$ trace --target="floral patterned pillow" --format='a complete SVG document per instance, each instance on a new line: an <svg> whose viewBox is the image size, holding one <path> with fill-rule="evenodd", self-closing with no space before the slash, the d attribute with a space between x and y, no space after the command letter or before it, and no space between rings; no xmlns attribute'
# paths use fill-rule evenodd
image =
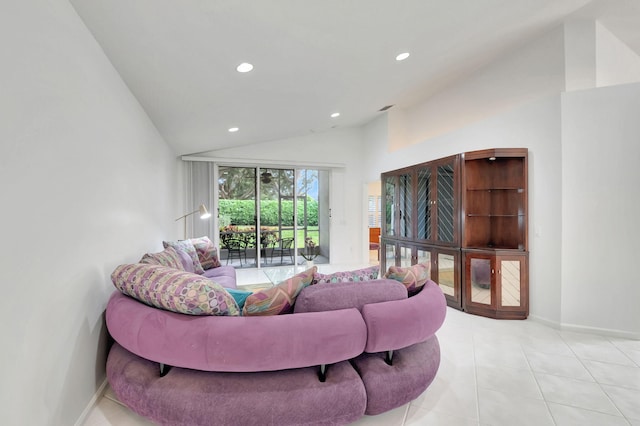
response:
<svg viewBox="0 0 640 426"><path fill-rule="evenodd" d="M176 250L172 247L167 247L164 251L157 253L146 253L138 263L148 264L159 265L168 267L180 270L184 270L182 262L180 257Z"/></svg>
<svg viewBox="0 0 640 426"><path fill-rule="evenodd" d="M371 281L372 280L378 279L380 269L378 265L370 267L356 270L341 272L337 272L330 274L315 273L313 284L349 282Z"/></svg>
<svg viewBox="0 0 640 426"><path fill-rule="evenodd" d="M193 244L190 240L182 240L177 242L169 241L163 241L163 245L165 248L172 247L178 251L182 251L188 254L191 259L193 263L194 269L195 274L203 274L204 270L199 260L198 255L195 248Z"/></svg>
<svg viewBox="0 0 640 426"><path fill-rule="evenodd" d="M398 281L405 285L409 293L416 293L426 282L430 276L430 263L421 263L407 267L390 266L387 272L384 276L386 278L393 279Z"/></svg>
<svg viewBox="0 0 640 426"><path fill-rule="evenodd" d="M288 279L271 288L255 292L246 299L243 310L243 316L261 316L291 313L296 299L301 290L310 285L317 270L315 266Z"/></svg>
<svg viewBox="0 0 640 426"><path fill-rule="evenodd" d="M192 315L209 315L236 316L241 313L233 297L219 284L211 280L198 275L158 265L138 264L119 265L111 275L112 283L122 292L148 305L174 312Z"/></svg>
<svg viewBox="0 0 640 426"><path fill-rule="evenodd" d="M193 245L195 249L201 265L204 270L215 268L221 266L218 256L218 251L211 240L208 237L204 236L203 237L191 239L190 240Z"/></svg>

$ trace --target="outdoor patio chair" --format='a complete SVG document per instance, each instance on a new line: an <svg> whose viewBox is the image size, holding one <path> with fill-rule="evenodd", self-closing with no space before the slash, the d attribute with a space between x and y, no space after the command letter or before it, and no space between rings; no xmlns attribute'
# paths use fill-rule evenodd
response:
<svg viewBox="0 0 640 426"><path fill-rule="evenodd" d="M292 264L295 264L294 255L295 255L295 251L293 247L294 238L282 238L280 241L280 245L272 249L271 253L272 263L273 261L273 257L280 256L280 264L284 263L284 257L286 256L290 257Z"/></svg>
<svg viewBox="0 0 640 426"><path fill-rule="evenodd" d="M225 247L228 251L226 264L228 265L230 260L236 257L240 260L240 265L242 268L242 260L244 257L245 263L247 262L246 257L246 242L244 239L236 238L226 238L224 249Z"/></svg>

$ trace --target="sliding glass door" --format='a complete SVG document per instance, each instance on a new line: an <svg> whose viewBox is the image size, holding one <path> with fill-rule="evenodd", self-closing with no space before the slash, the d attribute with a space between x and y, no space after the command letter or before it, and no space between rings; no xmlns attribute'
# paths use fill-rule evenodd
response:
<svg viewBox="0 0 640 426"><path fill-rule="evenodd" d="M220 250L222 259L228 264L234 264L240 267L247 267L255 264L256 250L256 228L257 224L256 207L256 169L244 167L218 167L218 214Z"/></svg>
<svg viewBox="0 0 640 426"><path fill-rule="evenodd" d="M218 203L221 255L223 262L239 267L273 266L297 264L309 258L317 258L319 262L328 261L328 219L324 220L326 227L326 233L321 232L321 211L328 215L328 208L322 209L320 203L320 171L316 170L261 167L218 166ZM322 234L326 235L326 246L322 244Z"/></svg>

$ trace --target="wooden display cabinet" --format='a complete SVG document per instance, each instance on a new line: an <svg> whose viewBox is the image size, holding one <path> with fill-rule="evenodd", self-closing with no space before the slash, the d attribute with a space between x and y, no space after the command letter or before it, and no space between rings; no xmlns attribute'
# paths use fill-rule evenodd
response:
<svg viewBox="0 0 640 426"><path fill-rule="evenodd" d="M526 318L528 314L528 223L527 148L499 148L464 153L384 173L381 177L384 202L381 242L381 270L385 271L391 265L407 267L417 263L430 263L431 279L440 285L449 306L476 314L497 318Z"/></svg>
<svg viewBox="0 0 640 426"><path fill-rule="evenodd" d="M527 149L491 149L465 153L463 161L462 219L464 228L462 246L464 255L463 298L463 309L471 313L497 318L523 319L528 316L528 290L527 173Z"/></svg>

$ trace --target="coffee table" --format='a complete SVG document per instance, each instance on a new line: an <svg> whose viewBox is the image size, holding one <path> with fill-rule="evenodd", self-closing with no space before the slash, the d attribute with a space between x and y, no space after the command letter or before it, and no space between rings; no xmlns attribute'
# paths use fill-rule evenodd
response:
<svg viewBox="0 0 640 426"><path fill-rule="evenodd" d="M297 274L305 271L310 268L310 267L305 264L301 265L290 265L277 267L273 267L261 268L265 275L274 286L285 280ZM320 270L320 267L317 268Z"/></svg>

